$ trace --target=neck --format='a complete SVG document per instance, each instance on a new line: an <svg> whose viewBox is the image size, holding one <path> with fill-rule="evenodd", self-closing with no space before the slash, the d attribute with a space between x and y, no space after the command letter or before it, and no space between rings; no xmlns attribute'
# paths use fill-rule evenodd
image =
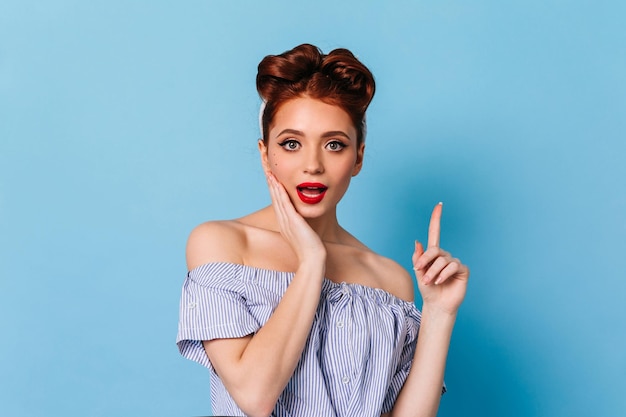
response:
<svg viewBox="0 0 626 417"><path fill-rule="evenodd" d="M336 210L327 213L322 216L314 218L303 218L307 223L320 237L322 241L332 243L339 243L341 234L343 230L339 224L337 219ZM269 206L265 208L271 213L271 229L277 232L280 232L280 228L277 221L273 206Z"/></svg>
<svg viewBox="0 0 626 417"><path fill-rule="evenodd" d="M323 242L338 243L342 229L337 220L336 212L333 209L333 212L317 218L305 218L305 220L309 225L320 237Z"/></svg>

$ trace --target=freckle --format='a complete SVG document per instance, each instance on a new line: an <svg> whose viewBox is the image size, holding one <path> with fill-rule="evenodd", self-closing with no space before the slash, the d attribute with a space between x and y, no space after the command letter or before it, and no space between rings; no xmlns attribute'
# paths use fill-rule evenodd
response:
<svg viewBox="0 0 626 417"><path fill-rule="evenodd" d="M275 166L278 166L277 162L276 164L275 162Z"/></svg>

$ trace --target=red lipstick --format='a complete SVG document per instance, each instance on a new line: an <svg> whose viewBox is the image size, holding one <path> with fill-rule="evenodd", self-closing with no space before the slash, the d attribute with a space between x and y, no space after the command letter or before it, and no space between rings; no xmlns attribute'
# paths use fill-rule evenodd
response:
<svg viewBox="0 0 626 417"><path fill-rule="evenodd" d="M328 187L321 183L312 183L306 182L298 185L297 188L297 194L301 201L307 204L316 204L322 201L323 198Z"/></svg>

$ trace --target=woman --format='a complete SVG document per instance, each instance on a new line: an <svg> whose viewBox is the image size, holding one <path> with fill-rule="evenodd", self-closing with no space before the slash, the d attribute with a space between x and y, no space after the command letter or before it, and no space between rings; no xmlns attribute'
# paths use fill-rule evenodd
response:
<svg viewBox="0 0 626 417"><path fill-rule="evenodd" d="M191 232L187 248L188 275L184 285L177 343L183 355L210 368L213 412L217 415L282 416L435 416L439 405L448 346L458 307L464 298L469 269L438 246L442 204L437 204L432 214L426 250L416 241L413 263L423 301L421 315L413 304L413 287L410 275L400 265L371 251L339 225L335 211L353 176L360 172L364 155L365 112L376 90L372 73L346 49L337 49L324 56L315 46L303 44L278 56L266 56L258 67L257 88L264 104L260 116L262 132L258 145L273 204L240 219L204 223Z"/></svg>

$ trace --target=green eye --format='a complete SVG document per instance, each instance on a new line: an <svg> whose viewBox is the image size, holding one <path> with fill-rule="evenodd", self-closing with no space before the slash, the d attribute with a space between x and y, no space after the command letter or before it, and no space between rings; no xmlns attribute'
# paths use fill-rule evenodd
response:
<svg viewBox="0 0 626 417"><path fill-rule="evenodd" d="M300 145L299 142L293 139L288 139L278 144L282 147L286 150L289 151L294 151L298 149Z"/></svg>
<svg viewBox="0 0 626 417"><path fill-rule="evenodd" d="M332 151L339 151L343 149L346 145L343 143L339 141L332 141L327 144L327 148Z"/></svg>

